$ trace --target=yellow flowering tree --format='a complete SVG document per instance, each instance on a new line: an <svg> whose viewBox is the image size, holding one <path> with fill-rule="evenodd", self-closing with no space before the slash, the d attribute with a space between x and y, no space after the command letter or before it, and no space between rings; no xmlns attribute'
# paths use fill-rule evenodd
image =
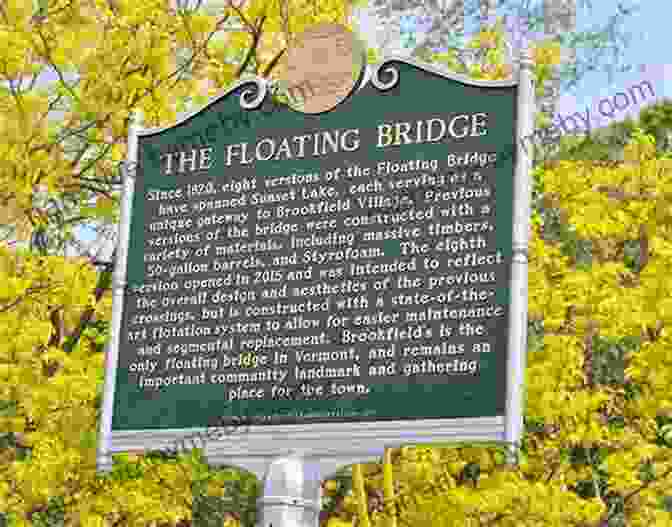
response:
<svg viewBox="0 0 672 527"><path fill-rule="evenodd" d="M50 247L57 248L70 234L73 227L91 218L116 219L115 188L119 163L125 155L128 120L131 110L142 109L146 126L161 126L174 122L178 113L195 108L245 74L252 73L267 77L273 75L289 41L307 26L323 20L347 23L350 6L347 1L323 0L227 0L214 10L176 8L174 0L50 0L36 12L27 0L10 0L0 5L0 160L0 222L16 239L25 240L41 228L49 231Z"/></svg>

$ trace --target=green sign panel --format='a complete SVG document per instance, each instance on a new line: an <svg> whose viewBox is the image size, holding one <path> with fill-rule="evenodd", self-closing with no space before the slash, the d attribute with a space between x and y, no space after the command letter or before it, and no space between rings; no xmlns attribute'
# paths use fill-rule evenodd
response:
<svg viewBox="0 0 672 527"><path fill-rule="evenodd" d="M133 433L147 434L201 428L246 417L267 430L279 425L370 424L484 419L502 424L511 392L510 341L525 333L511 307L514 288L514 176L521 167L515 139L522 106L518 81L480 82L444 74L418 63L397 59L382 65L334 110L315 115L300 113L275 101L261 80L242 82L172 128L135 131L129 159L138 161L122 215L120 275L127 281L114 299L118 331L110 349L105 409L109 434L123 438L114 449L124 448Z"/></svg>

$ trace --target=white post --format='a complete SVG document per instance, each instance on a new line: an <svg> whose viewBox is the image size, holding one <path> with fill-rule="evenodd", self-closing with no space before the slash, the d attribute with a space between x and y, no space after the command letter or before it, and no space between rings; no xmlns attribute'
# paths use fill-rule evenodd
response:
<svg viewBox="0 0 672 527"><path fill-rule="evenodd" d="M122 185L120 209L120 217L115 265L112 280L112 293L113 297L110 339L105 351L105 380L100 423L97 457L97 470L101 472L109 471L112 466L112 459L110 451L112 419L118 355L120 340L124 294L126 283L126 267L129 242L133 191L134 193L135 173L138 160L138 133L140 126L141 116L137 111L131 114L128 136L126 165L122 171Z"/></svg>
<svg viewBox="0 0 672 527"><path fill-rule="evenodd" d="M520 445L523 430L524 388L527 345L528 273L528 248L530 217L532 158L526 153L523 140L533 134L535 98L533 72L533 62L529 51L526 46L520 53L518 73L519 79L515 178L514 183L514 214L512 242L511 296L508 349L509 353L507 368L507 396L505 430L505 440L509 448L509 462L513 464L517 459L516 452Z"/></svg>

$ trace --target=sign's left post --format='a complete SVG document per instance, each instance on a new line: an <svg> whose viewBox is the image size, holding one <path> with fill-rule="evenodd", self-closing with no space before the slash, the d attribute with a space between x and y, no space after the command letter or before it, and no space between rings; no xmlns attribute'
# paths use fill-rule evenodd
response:
<svg viewBox="0 0 672 527"><path fill-rule="evenodd" d="M99 427L97 455L96 459L98 472L108 472L112 469L111 434L114 400L114 394L119 354L124 297L126 285L127 266L132 206L136 172L138 165L138 137L142 124L142 115L138 109L131 113L129 125L126 161L122 170L122 186L120 204L120 215L116 254L112 283L112 291L113 299L112 306L111 335L106 349L105 366L105 377L101 417Z"/></svg>

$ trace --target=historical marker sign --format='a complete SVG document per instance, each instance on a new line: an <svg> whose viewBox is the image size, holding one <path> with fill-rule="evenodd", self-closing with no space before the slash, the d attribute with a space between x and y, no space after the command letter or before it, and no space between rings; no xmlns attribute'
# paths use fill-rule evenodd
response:
<svg viewBox="0 0 672 527"><path fill-rule="evenodd" d="M527 110L517 82L477 82L404 59L389 59L373 72L370 81L330 112L313 115L271 105L265 83L252 79L238 84L199 112L168 128L133 132L129 160L138 162L133 184L128 184L126 222L122 224L119 276L127 281L114 300L119 329L111 344L100 460L114 451L165 446L179 436L241 414L258 418L249 432L210 447L210 458L255 468L273 455L296 447L337 460L367 455L396 443L454 439L504 439L505 420L520 420L511 383L522 382L520 360L511 362L511 342L524 337L526 285L520 276L512 280L515 174L523 161L507 154L518 137L520 113Z"/></svg>

